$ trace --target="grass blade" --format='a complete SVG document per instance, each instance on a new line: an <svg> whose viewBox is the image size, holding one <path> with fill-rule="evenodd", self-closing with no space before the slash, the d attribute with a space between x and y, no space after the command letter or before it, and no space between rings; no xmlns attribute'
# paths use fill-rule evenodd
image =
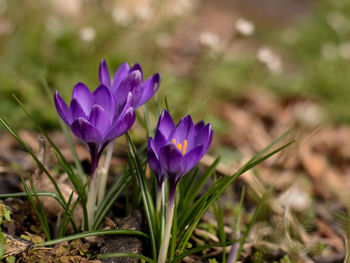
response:
<svg viewBox="0 0 350 263"><path fill-rule="evenodd" d="M146 179L144 175L140 161L137 154L136 148L129 134L127 132L126 135L130 150L132 159L136 170L136 174L139 182L140 190L143 202L147 220L149 228L152 250L153 257L155 260L157 254L156 247L157 247L156 242L156 228L157 230L155 211L154 204L148 188Z"/></svg>
<svg viewBox="0 0 350 263"><path fill-rule="evenodd" d="M62 242L74 240L92 236L109 235L135 235L144 237L148 238L150 237L146 234L142 232L134 230L122 229L109 229L107 230L99 230L95 231L83 232L63 237L45 242L40 243L35 245L35 247L41 247L54 245Z"/></svg>
<svg viewBox="0 0 350 263"><path fill-rule="evenodd" d="M239 258L241 253L243 249L244 244L245 244L253 226L264 205L266 200L270 193L268 192L267 191L259 202L257 207L254 213L252 218L249 223L247 229L244 234L241 240L239 248L237 254L236 260Z"/></svg>
<svg viewBox="0 0 350 263"><path fill-rule="evenodd" d="M43 209L42 205L34 187L34 185L30 176L31 175L29 175L31 187L32 187L33 195L36 199L37 202L40 209L40 212L36 205L33 198L32 199L32 195L23 177L21 177L22 183L28 198L40 222L43 228L44 233L47 239L50 240L51 238L49 228L47 221L46 215Z"/></svg>

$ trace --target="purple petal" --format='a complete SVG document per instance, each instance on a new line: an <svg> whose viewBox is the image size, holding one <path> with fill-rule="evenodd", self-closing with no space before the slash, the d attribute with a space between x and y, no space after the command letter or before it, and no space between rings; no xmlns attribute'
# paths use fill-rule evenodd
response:
<svg viewBox="0 0 350 263"><path fill-rule="evenodd" d="M175 129L175 125L173 120L169 113L164 109L163 109L157 125L157 130L158 130L162 133L166 140L169 140L170 137L173 133Z"/></svg>
<svg viewBox="0 0 350 263"><path fill-rule="evenodd" d="M119 87L121 83L127 76L129 71L129 67L128 63L125 62L120 65L115 74L113 80L112 88L112 92L115 96L117 94Z"/></svg>
<svg viewBox="0 0 350 263"><path fill-rule="evenodd" d="M70 106L71 116L72 114L72 122L76 120L81 117L84 118L86 118L86 115L80 104L77 100L78 99L72 99Z"/></svg>
<svg viewBox="0 0 350 263"><path fill-rule="evenodd" d="M159 161L155 153L152 149L149 149L147 154L148 158L148 162L152 170L156 172L157 176L157 181L159 182L163 182L165 178L165 175L163 171L162 173L162 169Z"/></svg>
<svg viewBox="0 0 350 263"><path fill-rule="evenodd" d="M159 88L160 82L160 75L161 74L157 73L156 74L148 78L143 84L136 88L135 93L138 92L142 95L138 98L134 93L134 98L135 102L134 103L134 107L137 108L144 104L150 99L152 98Z"/></svg>
<svg viewBox="0 0 350 263"><path fill-rule="evenodd" d="M198 122L195 126L195 133L197 134L205 125L204 121L202 121Z"/></svg>
<svg viewBox="0 0 350 263"><path fill-rule="evenodd" d="M195 145L197 146L202 145L204 154L205 154L209 147L211 143L213 134L213 131L211 127L211 124L209 123L203 128L199 131L195 138Z"/></svg>
<svg viewBox="0 0 350 263"><path fill-rule="evenodd" d="M112 140L122 135L131 128L135 121L136 116L133 108L129 108L116 122L109 133L106 137L105 140Z"/></svg>
<svg viewBox="0 0 350 263"><path fill-rule="evenodd" d="M72 131L75 135L76 136L84 141L84 142L89 143L100 143L102 140L102 136L98 129L85 119L81 118L77 119L79 120L74 121L72 125L71 126Z"/></svg>
<svg viewBox="0 0 350 263"><path fill-rule="evenodd" d="M141 81L141 75L140 71L134 71L128 75L126 79L122 81L118 90L117 94L115 94L115 100L116 98L117 105L123 105L125 102L127 98L127 96L129 92L133 92L134 89L140 85Z"/></svg>
<svg viewBox="0 0 350 263"><path fill-rule="evenodd" d="M116 112L115 105L115 101L113 96L109 89L104 85L100 85L93 93L94 101L94 103L102 107L105 112L109 117L111 122L113 121Z"/></svg>
<svg viewBox="0 0 350 263"><path fill-rule="evenodd" d="M104 59L102 59L99 68L99 75L100 83L108 87L109 89L111 86L110 77L107 65Z"/></svg>
<svg viewBox="0 0 350 263"><path fill-rule="evenodd" d="M185 167L185 163L184 158L182 154L173 143L169 143L161 148L159 154L159 160L161 165L170 178L175 176L176 178L182 175L184 171Z"/></svg>
<svg viewBox="0 0 350 263"><path fill-rule="evenodd" d="M92 108L92 109L89 120L90 123L99 130L102 136L106 134L106 132L110 130L111 126L111 121L108 115L104 110L103 108L98 105L94 105Z"/></svg>
<svg viewBox="0 0 350 263"><path fill-rule="evenodd" d="M143 79L143 74L141 65L138 63L137 63L134 65L133 66L130 70L129 72L131 73L131 72L135 71L139 71L141 74L141 82Z"/></svg>
<svg viewBox="0 0 350 263"><path fill-rule="evenodd" d="M154 136L154 149L158 152L161 147L167 143L167 141L163 134L157 129Z"/></svg>
<svg viewBox="0 0 350 263"><path fill-rule="evenodd" d="M186 173L192 169L199 161L203 156L203 146L197 146L189 152L184 156L185 162L185 173Z"/></svg>
<svg viewBox="0 0 350 263"><path fill-rule="evenodd" d="M58 91L56 91L54 97L55 106L58 113L62 120L68 125L70 125L72 122L72 118L71 113L67 105L63 99L62 99L58 93Z"/></svg>
<svg viewBox="0 0 350 263"><path fill-rule="evenodd" d="M92 95L90 91L86 85L82 83L79 83L74 87L72 99L76 99L77 100L84 111L86 115L89 115L93 104L93 99Z"/></svg>
<svg viewBox="0 0 350 263"><path fill-rule="evenodd" d="M172 134L172 138L176 139L177 142L183 144L184 140L187 140L188 146L187 145L187 150L189 151L193 148L194 144L195 129L194 126L192 119L190 115L187 115L186 117L182 119L176 128L176 129L173 135Z"/></svg>

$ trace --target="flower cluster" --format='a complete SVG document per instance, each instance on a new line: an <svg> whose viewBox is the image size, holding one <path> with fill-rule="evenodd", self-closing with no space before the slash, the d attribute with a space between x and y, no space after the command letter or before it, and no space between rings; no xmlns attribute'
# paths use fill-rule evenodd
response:
<svg viewBox="0 0 350 263"><path fill-rule="evenodd" d="M143 73L140 64L136 64L130 68L127 63L122 63L117 70L111 82L109 71L106 62L102 59L99 69L100 86L92 93L84 83L78 83L74 88L71 102L69 107L56 91L54 98L56 109L61 118L71 129L74 135L81 139L89 149L91 157L91 175L89 185L89 191L86 205L88 229L94 228L96 204L100 202L101 196L97 196L98 188L105 186L107 173L101 175L104 179L94 176L97 169L100 157L107 145L128 131L135 122L135 110L152 98L159 88L161 76L157 73L143 81ZM174 199L177 185L180 179L195 166L207 151L212 141L213 131L210 124L206 124L202 121L194 124L190 115L185 116L176 126L168 111L163 110L157 124L154 137L149 137L147 153L149 164L156 174L158 187L157 198L157 213L160 212L163 182L167 179L169 183L169 195L166 216L166 221L159 252L158 263L165 263L168 248L174 209ZM112 154L113 148L109 147L108 153Z"/></svg>
<svg viewBox="0 0 350 263"><path fill-rule="evenodd" d="M134 110L149 100L159 88L160 76L158 73L152 76L143 82L143 77L141 65L136 64L130 69L128 63L123 63L116 72L112 84L106 63L103 59L100 64L99 76L100 80L100 85L92 94L86 85L82 83L77 83L73 90L72 100L69 107L56 91L54 98L56 109L62 120L71 128L72 132L86 144L90 152L91 158L91 175L93 176L98 164L101 155L106 146L112 141L122 135L131 128L135 120L135 114Z"/></svg>

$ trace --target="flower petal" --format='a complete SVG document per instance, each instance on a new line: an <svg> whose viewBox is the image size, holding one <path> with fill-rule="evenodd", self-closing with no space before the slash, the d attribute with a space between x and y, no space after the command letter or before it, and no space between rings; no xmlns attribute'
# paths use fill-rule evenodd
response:
<svg viewBox="0 0 350 263"><path fill-rule="evenodd" d="M197 134L195 138L195 146L197 146L202 145L204 154L206 153L211 143L213 135L213 131L209 122L207 125L200 130Z"/></svg>
<svg viewBox="0 0 350 263"><path fill-rule="evenodd" d="M89 122L101 132L102 137L110 130L111 126L111 121L108 115L102 107L98 105L94 105L92 108L91 113L89 118Z"/></svg>
<svg viewBox="0 0 350 263"><path fill-rule="evenodd" d="M185 173L189 172L199 161L203 156L203 146L197 146L189 152L184 156L185 162Z"/></svg>
<svg viewBox="0 0 350 263"><path fill-rule="evenodd" d="M161 74L157 73L156 74L150 77L141 85L136 88L134 93L134 105L135 109L146 103L148 100L152 98L159 88L160 82L160 75ZM140 93L139 97L136 96L136 92Z"/></svg>
<svg viewBox="0 0 350 263"><path fill-rule="evenodd" d="M72 131L75 135L76 136L84 141L84 142L89 143L100 143L102 140L102 136L101 134L96 127L93 126L90 122L83 118L80 118L73 122L71 126Z"/></svg>
<svg viewBox="0 0 350 263"><path fill-rule="evenodd" d="M167 141L163 134L162 134L160 130L157 129L154 136L154 149L158 152L161 147L167 143Z"/></svg>
<svg viewBox="0 0 350 263"><path fill-rule="evenodd" d="M125 102L127 98L127 96L129 92L133 92L134 89L140 85L141 81L141 75L140 71L132 71L122 82L118 90L117 94L115 94L115 98L118 106L123 105Z"/></svg>
<svg viewBox="0 0 350 263"><path fill-rule="evenodd" d="M195 129L196 135L205 125L204 121L200 121L195 125Z"/></svg>
<svg viewBox="0 0 350 263"><path fill-rule="evenodd" d="M56 91L54 97L55 106L58 113L62 120L68 125L70 125L72 122L72 116L70 110L65 102L60 96L58 92L59 91Z"/></svg>
<svg viewBox="0 0 350 263"><path fill-rule="evenodd" d="M72 114L72 122L73 122L79 118L79 117L86 118L86 115L80 104L77 100L78 99L72 99L70 106L71 116Z"/></svg>
<svg viewBox="0 0 350 263"><path fill-rule="evenodd" d="M148 162L152 170L156 172L157 179L158 183L159 183L163 182L165 178L165 174L162 170L160 163L160 162L157 157L155 153L152 149L149 149L147 154L148 158Z"/></svg>
<svg viewBox="0 0 350 263"><path fill-rule="evenodd" d="M111 88L112 93L116 96L117 93L120 85L123 80L127 77L129 71L129 67L128 63L125 62L120 65L115 74L113 79L112 90Z"/></svg>
<svg viewBox="0 0 350 263"><path fill-rule="evenodd" d="M169 140L175 129L176 128L173 120L170 114L164 108L160 116L157 126L157 130L159 130L165 138L167 140Z"/></svg>
<svg viewBox="0 0 350 263"><path fill-rule="evenodd" d="M109 117L111 122L112 122L116 113L115 105L115 101L113 96L110 90L104 85L100 85L93 93L94 100L94 104L96 104L102 107L105 112Z"/></svg>
<svg viewBox="0 0 350 263"><path fill-rule="evenodd" d="M131 72L135 71L139 71L141 74L141 82L143 79L143 74L141 65L138 63L137 63L134 65L133 66L130 70L129 72L131 73Z"/></svg>
<svg viewBox="0 0 350 263"><path fill-rule="evenodd" d="M72 99L76 99L77 100L84 111L86 115L89 115L91 110L91 108L93 105L93 97L90 91L86 85L82 83L77 83L73 90L73 94Z"/></svg>
<svg viewBox="0 0 350 263"><path fill-rule="evenodd" d="M161 148L159 154L159 160L161 165L165 171L168 175L169 176L177 178L183 174L185 167L185 163L184 158L182 154L173 143L169 143Z"/></svg>
<svg viewBox="0 0 350 263"><path fill-rule="evenodd" d="M133 108L129 108L123 115L124 116L120 116L114 125L109 133L106 137L105 140L112 140L122 135L131 128L135 121L136 116Z"/></svg>
<svg viewBox="0 0 350 263"><path fill-rule="evenodd" d="M194 144L195 129L194 126L192 119L190 115L188 115L180 121L172 137L174 140L175 138L177 142L182 144L186 139L187 141L187 151L189 151L193 148Z"/></svg>
<svg viewBox="0 0 350 263"><path fill-rule="evenodd" d="M107 65L105 60L103 59L102 58L99 68L99 75L100 83L108 87L109 89L111 86L110 77Z"/></svg>

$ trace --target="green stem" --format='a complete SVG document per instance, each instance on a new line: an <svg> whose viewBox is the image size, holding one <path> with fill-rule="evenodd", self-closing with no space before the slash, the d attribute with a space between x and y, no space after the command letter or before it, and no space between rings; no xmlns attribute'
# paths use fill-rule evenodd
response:
<svg viewBox="0 0 350 263"><path fill-rule="evenodd" d="M97 176L94 176L90 177L89 189L86 207L87 211L88 223L88 229L91 230L92 230L94 221L96 205L97 192L98 184Z"/></svg>
<svg viewBox="0 0 350 263"><path fill-rule="evenodd" d="M169 199L169 201L167 210L166 219L165 230L163 236L159 253L159 255L157 263L165 263L166 261L167 254L169 245L171 229L172 225L174 210L174 199L173 197Z"/></svg>
<svg viewBox="0 0 350 263"><path fill-rule="evenodd" d="M107 181L108 174L111 160L114 148L114 142L111 142L108 146L108 147L104 163L101 169L100 168L100 173L98 176L98 196L97 200L98 202L98 206L101 204L104 198L106 189Z"/></svg>

